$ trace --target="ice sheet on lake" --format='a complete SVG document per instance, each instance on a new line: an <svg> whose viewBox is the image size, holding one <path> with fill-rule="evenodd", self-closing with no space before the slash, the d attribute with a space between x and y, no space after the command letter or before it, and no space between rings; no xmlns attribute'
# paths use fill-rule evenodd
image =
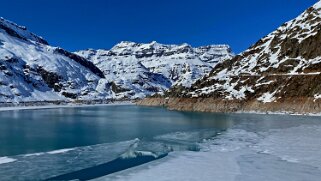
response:
<svg viewBox="0 0 321 181"><path fill-rule="evenodd" d="M59 149L61 150L56 150L48 152L48 154L59 154L68 152L73 150L75 149Z"/></svg>
<svg viewBox="0 0 321 181"><path fill-rule="evenodd" d="M162 180L177 180L230 181L282 181L286 180L297 181L305 180L314 181L319 181L321 177L321 126L302 126L256 133L246 131L239 129L231 129L212 140L208 140L201 144L202 150L199 152L173 152L167 157L163 159L101 178L96 180L115 180L119 181L126 180L151 180L155 181Z"/></svg>
<svg viewBox="0 0 321 181"><path fill-rule="evenodd" d="M166 141L181 142L179 141L186 142L198 142L205 138L209 138L212 137L216 135L218 131L214 130L198 130L200 131L188 132L178 132L161 135L155 137L156 140Z"/></svg>
<svg viewBox="0 0 321 181"><path fill-rule="evenodd" d="M0 157L0 164L10 163L15 161L17 160L12 158L6 157Z"/></svg>
<svg viewBox="0 0 321 181"><path fill-rule="evenodd" d="M271 155L277 156L282 159L289 162L300 163L316 167L321 169L321 126L298 126L300 127L291 128L280 131L276 130L271 133L263 140L257 145L258 149Z"/></svg>
<svg viewBox="0 0 321 181"><path fill-rule="evenodd" d="M76 148L59 150L47 152L40 153L36 153L24 155L13 156L9 158L5 157L0 158L0 163L6 163L4 164L0 164L0 169L1 181L12 180L42 180L56 176L87 168L101 164L106 163L113 160L117 158L122 154L128 151L129 148L140 140L136 139L135 140L113 143L109 143L97 145L81 147Z"/></svg>

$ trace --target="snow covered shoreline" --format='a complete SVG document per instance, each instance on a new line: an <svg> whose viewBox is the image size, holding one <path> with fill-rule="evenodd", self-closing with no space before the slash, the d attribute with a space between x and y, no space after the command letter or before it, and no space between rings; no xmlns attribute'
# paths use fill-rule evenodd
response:
<svg viewBox="0 0 321 181"><path fill-rule="evenodd" d="M135 105L130 101L115 101L117 102L104 103L98 104L100 103L86 104L71 103L59 104L61 105L55 104L51 104L49 103L45 105L36 105L32 106L32 105L25 106L19 105L15 106L11 106L1 107L1 104L0 107L0 112L4 111L23 110L29 110L46 109L65 108L85 107L102 106L107 106L126 105Z"/></svg>

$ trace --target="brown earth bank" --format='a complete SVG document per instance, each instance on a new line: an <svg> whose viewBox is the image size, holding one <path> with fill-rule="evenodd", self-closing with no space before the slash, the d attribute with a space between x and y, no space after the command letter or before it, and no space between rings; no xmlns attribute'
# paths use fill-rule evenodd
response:
<svg viewBox="0 0 321 181"><path fill-rule="evenodd" d="M303 98L291 98L279 100L277 102L265 103L260 102L255 100L250 101L234 100L228 100L212 98L147 98L140 100L136 102L137 105L148 106L162 106L166 107L170 110L188 111L209 112L224 113L247 112L270 113L278 113L301 114L321 114L321 100L316 100L313 98L301 97Z"/></svg>

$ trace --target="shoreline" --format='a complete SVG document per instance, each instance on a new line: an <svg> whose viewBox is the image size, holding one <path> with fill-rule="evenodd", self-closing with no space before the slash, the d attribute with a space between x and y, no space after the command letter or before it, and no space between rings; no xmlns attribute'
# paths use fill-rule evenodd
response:
<svg viewBox="0 0 321 181"><path fill-rule="evenodd" d="M282 102L261 103L257 101L245 101L231 100L233 101L211 98L146 98L139 101L135 101L136 105L154 107L164 107L169 110L182 111L203 112L216 113L252 114L264 114L303 116L321 116L321 103L314 101L311 99L300 98L296 99L289 99Z"/></svg>
<svg viewBox="0 0 321 181"><path fill-rule="evenodd" d="M145 98L145 99L133 101L124 101L104 102L100 103L96 102L91 103L89 102L84 103L70 102L62 102L58 104L50 102L36 102L38 103L27 102L27 104L7 104L8 106L2 106L0 103L0 112L7 111L31 110L49 109L62 108L69 108L86 107L107 106L128 105L132 105L152 107L164 107L169 110L179 111L198 112L220 113L243 114L272 115L279 115L302 116L306 116L321 117L321 112L317 113L301 112L303 113L288 111L281 111L283 110L276 111L272 111L266 110L268 111L256 110L237 110L233 111L225 110L215 111L207 110L181 109L169 104L168 99L162 98Z"/></svg>
<svg viewBox="0 0 321 181"><path fill-rule="evenodd" d="M1 107L0 105L0 112L9 111L28 110L33 110L46 109L65 108L70 108L85 107L89 107L104 106L108 106L127 105L135 105L133 102L129 101L114 101L116 102L104 103L100 103L102 104L97 103L89 104L69 103L63 104L53 104L37 105L31 106L33 105L23 106L21 105L13 106Z"/></svg>

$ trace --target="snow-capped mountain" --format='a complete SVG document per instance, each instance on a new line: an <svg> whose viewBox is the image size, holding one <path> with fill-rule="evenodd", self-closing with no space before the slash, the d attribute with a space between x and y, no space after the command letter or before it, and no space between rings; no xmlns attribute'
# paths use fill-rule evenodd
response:
<svg viewBox="0 0 321 181"><path fill-rule="evenodd" d="M106 79L114 84L119 89L114 96L119 97L129 94L138 97L143 97L152 93L161 93L173 86L179 86L188 87L196 80L202 77L209 72L217 63L229 58L233 57L230 47L226 45L215 45L193 48L189 44L175 45L166 45L160 44L155 41L147 44L128 42L124 41L116 45L110 50L94 50L90 49L81 51L75 53L91 61L104 72Z"/></svg>
<svg viewBox="0 0 321 181"><path fill-rule="evenodd" d="M100 99L109 95L105 89L106 84L103 73L91 62L79 56L64 50L60 48L49 46L47 42L42 38L30 32L25 28L2 18L0 20L0 102L18 102L41 101L60 101L70 99Z"/></svg>
<svg viewBox="0 0 321 181"><path fill-rule="evenodd" d="M321 0L296 18L286 23L268 35L261 39L247 50L231 59L218 63L209 75L193 84L191 89L181 93L181 97L193 97L232 100L239 101L235 110L243 109L246 105L253 108L258 108L260 104L270 103L277 107L278 104L287 102L288 107L295 109L295 105L305 105L303 108L314 110L318 107L315 103L321 100L321 37ZM274 108L271 105L267 110Z"/></svg>

